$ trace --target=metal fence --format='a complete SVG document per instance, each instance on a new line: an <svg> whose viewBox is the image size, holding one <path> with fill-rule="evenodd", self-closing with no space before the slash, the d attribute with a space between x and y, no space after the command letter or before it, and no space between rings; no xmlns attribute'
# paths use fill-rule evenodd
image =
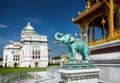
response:
<svg viewBox="0 0 120 83"><path fill-rule="evenodd" d="M0 83L20 83L25 80L28 79L34 78L39 76L36 75L36 73L37 71L33 72L20 72L12 74L0 76Z"/></svg>
<svg viewBox="0 0 120 83"><path fill-rule="evenodd" d="M59 67L57 66L51 66L47 68L47 71L43 71L41 72L36 70L31 72L25 71L27 72L20 72L7 75L1 76L0 77L0 83L25 83L26 81L33 80L37 81L41 83L44 81L56 79L56 78L59 79L60 79L60 75L58 71L59 69Z"/></svg>
<svg viewBox="0 0 120 83"><path fill-rule="evenodd" d="M59 76L59 72L58 71L60 67L58 66L51 66L47 68L47 76L53 78L57 76Z"/></svg>

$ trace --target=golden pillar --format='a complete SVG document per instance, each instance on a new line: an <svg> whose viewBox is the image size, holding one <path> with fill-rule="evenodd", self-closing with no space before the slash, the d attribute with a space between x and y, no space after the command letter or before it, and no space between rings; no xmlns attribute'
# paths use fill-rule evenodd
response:
<svg viewBox="0 0 120 83"><path fill-rule="evenodd" d="M81 24L79 24L80 32L80 38L83 39L83 25Z"/></svg>
<svg viewBox="0 0 120 83"><path fill-rule="evenodd" d="M86 23L86 43L90 42L89 41L89 25L90 24Z"/></svg>
<svg viewBox="0 0 120 83"><path fill-rule="evenodd" d="M110 1L109 4L110 11L109 12L109 37L112 37L113 36L114 26L114 0L108 0Z"/></svg>
<svg viewBox="0 0 120 83"><path fill-rule="evenodd" d="M93 43L95 40L95 36L94 25L94 21L92 21L92 39Z"/></svg>

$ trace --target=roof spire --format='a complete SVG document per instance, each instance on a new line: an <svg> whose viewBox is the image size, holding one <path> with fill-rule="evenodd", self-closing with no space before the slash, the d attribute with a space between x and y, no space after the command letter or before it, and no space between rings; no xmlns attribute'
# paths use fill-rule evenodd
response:
<svg viewBox="0 0 120 83"><path fill-rule="evenodd" d="M28 21L27 26L31 26L31 23L29 22Z"/></svg>

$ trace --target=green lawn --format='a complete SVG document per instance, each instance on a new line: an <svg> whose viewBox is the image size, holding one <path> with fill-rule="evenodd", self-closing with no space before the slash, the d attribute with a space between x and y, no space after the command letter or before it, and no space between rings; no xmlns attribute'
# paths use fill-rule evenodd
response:
<svg viewBox="0 0 120 83"><path fill-rule="evenodd" d="M46 67L42 67L44 68L0 68L0 75L12 74L15 73L19 72L23 72L36 71L44 71L48 68Z"/></svg>

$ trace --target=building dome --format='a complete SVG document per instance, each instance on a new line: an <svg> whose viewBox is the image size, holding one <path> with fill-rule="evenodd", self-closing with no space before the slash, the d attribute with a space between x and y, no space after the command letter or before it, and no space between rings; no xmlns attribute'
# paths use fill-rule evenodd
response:
<svg viewBox="0 0 120 83"><path fill-rule="evenodd" d="M31 26L30 22L28 22L26 28L25 26L23 30L33 30L35 29Z"/></svg>

